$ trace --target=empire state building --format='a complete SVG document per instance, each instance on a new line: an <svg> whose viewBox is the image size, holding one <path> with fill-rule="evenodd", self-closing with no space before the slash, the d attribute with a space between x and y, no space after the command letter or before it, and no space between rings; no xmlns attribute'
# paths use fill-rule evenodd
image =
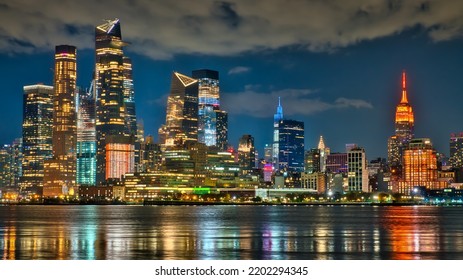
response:
<svg viewBox="0 0 463 280"><path fill-rule="evenodd" d="M406 84L406 75L405 70L402 74L402 92L401 99L400 103L396 106L395 123L395 135L391 136L388 141L388 160L391 167L397 167L401 166L403 150L414 136L414 115L412 106L409 104L408 100Z"/></svg>

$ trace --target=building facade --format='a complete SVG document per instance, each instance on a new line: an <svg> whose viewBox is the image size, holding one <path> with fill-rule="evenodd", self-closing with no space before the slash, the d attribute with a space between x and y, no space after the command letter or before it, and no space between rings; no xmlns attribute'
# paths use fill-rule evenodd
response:
<svg viewBox="0 0 463 280"><path fill-rule="evenodd" d="M53 116L53 87L39 84L35 85L24 86L23 103L23 113L22 136L23 141L22 175L20 181L21 192L32 193L42 194L44 170L44 160L52 158L52 138Z"/></svg>
<svg viewBox="0 0 463 280"><path fill-rule="evenodd" d="M348 192L370 192L369 185L369 176L367 168L368 164L365 151L363 148L353 148L347 153L348 177Z"/></svg>
<svg viewBox="0 0 463 280"><path fill-rule="evenodd" d="M450 165L454 168L463 168L463 133L453 133L455 134L451 134L450 141L450 156L449 161Z"/></svg>
<svg viewBox="0 0 463 280"><path fill-rule="evenodd" d="M286 169L290 171L304 172L304 123L299 121L283 119L279 121L278 126L278 145L279 153L278 157L279 169Z"/></svg>
<svg viewBox="0 0 463 280"><path fill-rule="evenodd" d="M76 60L77 52L76 47L67 45L58 45L55 49L54 91L53 100L53 118L52 145L53 157L44 162L44 177L43 196L52 196L67 195L69 192L73 194L76 181L76 149L77 137L76 96L77 65Z"/></svg>
<svg viewBox="0 0 463 280"><path fill-rule="evenodd" d="M250 135L244 135L240 138L238 148L238 156L239 164L241 171L242 175L251 173L254 168L256 167L256 152L254 144L254 137Z"/></svg>

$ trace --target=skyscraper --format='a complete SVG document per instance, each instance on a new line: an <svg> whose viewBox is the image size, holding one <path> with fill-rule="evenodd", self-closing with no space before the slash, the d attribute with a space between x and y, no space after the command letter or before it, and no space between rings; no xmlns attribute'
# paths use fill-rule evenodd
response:
<svg viewBox="0 0 463 280"><path fill-rule="evenodd" d="M198 136L198 81L192 78L176 72L172 73L171 90L167 100L166 123L159 130L160 143L166 146L173 146L189 142L197 142Z"/></svg>
<svg viewBox="0 0 463 280"><path fill-rule="evenodd" d="M250 173L255 167L256 163L255 157L256 159L256 153L254 143L254 137L251 136L246 134L241 137L239 141L238 148L238 158L241 171L242 174L246 174Z"/></svg>
<svg viewBox="0 0 463 280"><path fill-rule="evenodd" d="M388 157L389 165L393 167L400 167L402 161L403 151L414 136L414 115L412 106L409 104L407 95L406 82L406 75L405 70L402 74L402 95L400 103L396 106L395 123L395 135L389 138L388 143Z"/></svg>
<svg viewBox="0 0 463 280"><path fill-rule="evenodd" d="M347 152L348 177L348 191L355 192L369 192L369 176L367 168L368 162L367 162L365 150L362 148L357 147L353 148Z"/></svg>
<svg viewBox="0 0 463 280"><path fill-rule="evenodd" d="M124 81L123 84L125 113L126 121L126 125L128 128L129 134L136 136L137 134L137 122L135 104L135 96L133 79L132 74L132 62L130 58L124 55L123 60L123 77Z"/></svg>
<svg viewBox="0 0 463 280"><path fill-rule="evenodd" d="M76 183L79 185L96 185L96 154L97 150L96 143L95 116L95 105L94 84L93 84L88 92L81 91L78 97L77 128L77 168Z"/></svg>
<svg viewBox="0 0 463 280"><path fill-rule="evenodd" d="M198 80L198 142L206 144L206 146L216 146L223 150L227 148L228 121L227 116L227 112L220 110L220 97L219 74L217 71L205 69L195 70L192 73L192 77Z"/></svg>
<svg viewBox="0 0 463 280"><path fill-rule="evenodd" d="M458 133L460 134L451 134L450 141L450 157L449 161L451 166L454 168L463 168L463 133Z"/></svg>
<svg viewBox="0 0 463 280"><path fill-rule="evenodd" d="M439 182L437 174L437 158L436 151L434 150L430 139L426 138L412 139L404 151L403 160L403 173L402 178L399 182L398 189L393 191L410 195L415 187L425 187L428 189L440 189L446 187L446 182Z"/></svg>
<svg viewBox="0 0 463 280"><path fill-rule="evenodd" d="M279 96L278 101L277 111L275 115L274 113L274 117L273 128L274 126L273 133L273 160L274 168L277 170L279 167L279 150L280 152L279 145L279 125L281 120L283 120L283 109L281 105L281 101Z"/></svg>
<svg viewBox="0 0 463 280"><path fill-rule="evenodd" d="M299 121L282 119L278 124L278 147L279 151L278 156L279 169L286 169L289 171L295 171L304 172L304 123Z"/></svg>
<svg viewBox="0 0 463 280"><path fill-rule="evenodd" d="M327 157L330 153L330 148L325 145L323 137L324 136L320 136L319 142L318 144L318 148L320 152L320 170L321 172L325 172L326 170L326 161Z"/></svg>
<svg viewBox="0 0 463 280"><path fill-rule="evenodd" d="M133 92L130 88L131 80L129 62L126 58L126 63L124 68L124 62L123 47L127 44L122 41L120 22L118 18L114 20L109 20L104 24L97 26L95 30L95 42L96 56L95 75L96 97L96 124L97 146L97 184L100 184L107 180L114 179L118 179L127 172L132 172L134 167L134 137L131 133L131 129L127 121L132 119L127 112L126 101L127 99L129 108ZM128 86L127 90L124 89L124 83Z"/></svg>
<svg viewBox="0 0 463 280"><path fill-rule="evenodd" d="M52 145L53 155L52 159L45 161L45 166L43 196L57 196L72 191L75 185L76 167L76 147L77 135L76 112L75 96L76 88L76 47L67 45L58 45L55 49L54 91L53 100L53 122Z"/></svg>
<svg viewBox="0 0 463 280"><path fill-rule="evenodd" d="M20 186L22 191L28 193L37 193L42 194L44 170L44 161L52 157L52 137L53 115L53 87L39 84L35 85L24 86L23 103L23 123L22 127L23 143L23 147L22 176L20 180Z"/></svg>

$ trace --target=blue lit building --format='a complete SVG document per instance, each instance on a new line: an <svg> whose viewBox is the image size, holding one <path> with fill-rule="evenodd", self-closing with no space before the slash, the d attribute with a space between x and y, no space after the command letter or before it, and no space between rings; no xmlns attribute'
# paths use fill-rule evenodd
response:
<svg viewBox="0 0 463 280"><path fill-rule="evenodd" d="M291 171L304 172L304 123L299 121L282 119L278 124L278 147L279 151L278 156L278 161L279 169L281 170L285 169Z"/></svg>
<svg viewBox="0 0 463 280"><path fill-rule="evenodd" d="M79 94L78 101L77 137L77 168L76 181L77 185L96 185L96 158L97 148L95 124L95 105L94 90L93 86L88 93L83 92Z"/></svg>

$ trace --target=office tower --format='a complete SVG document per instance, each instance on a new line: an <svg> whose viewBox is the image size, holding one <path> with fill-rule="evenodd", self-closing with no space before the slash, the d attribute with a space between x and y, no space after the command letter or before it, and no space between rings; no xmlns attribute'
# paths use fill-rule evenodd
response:
<svg viewBox="0 0 463 280"><path fill-rule="evenodd" d="M264 159L266 163L271 163L272 161L272 145L266 144L265 143L264 152Z"/></svg>
<svg viewBox="0 0 463 280"><path fill-rule="evenodd" d="M305 164L304 168L306 173L312 173L321 172L321 151L322 150L313 148L305 152Z"/></svg>
<svg viewBox="0 0 463 280"><path fill-rule="evenodd" d="M6 145L1 146L0 149L0 189L2 188L11 187L12 185L12 174L12 160L11 145Z"/></svg>
<svg viewBox="0 0 463 280"><path fill-rule="evenodd" d="M153 136L147 136L145 140L141 145L140 162L139 172L151 172L160 171L162 167L162 158L161 145L154 143Z"/></svg>
<svg viewBox="0 0 463 280"><path fill-rule="evenodd" d="M53 115L53 87L39 84L35 85L24 86L23 103L23 121L22 130L23 148L22 175L20 182L21 192L28 194L42 194L44 170L44 161L52 157L52 137Z"/></svg>
<svg viewBox="0 0 463 280"><path fill-rule="evenodd" d="M238 154L239 164L241 171L242 174L245 175L251 173L256 164L255 156L256 150L255 152L254 139L251 135L244 135L240 138L238 146Z"/></svg>
<svg viewBox="0 0 463 280"><path fill-rule="evenodd" d="M123 88L124 98L125 112L126 124L128 131L130 135L137 136L138 131L137 130L137 123L135 105L135 100L134 87L132 73L132 62L130 58L124 55L123 60Z"/></svg>
<svg viewBox="0 0 463 280"><path fill-rule="evenodd" d="M273 132L273 157L272 161L274 165L274 169L277 170L279 169L279 151L280 153L279 144L279 125L281 120L282 122L283 118L283 109L281 105L281 101L279 96L278 101L277 111L275 115L274 113Z"/></svg>
<svg viewBox="0 0 463 280"><path fill-rule="evenodd" d="M77 133L75 96L76 88L76 47L67 45L60 45L55 47L54 91L53 100L53 122L52 145L53 155L52 159L46 160L44 164L44 179L43 196L53 196L66 195L74 190L76 179L76 149Z"/></svg>
<svg viewBox="0 0 463 280"><path fill-rule="evenodd" d="M451 166L454 168L463 168L463 133L458 133L460 134L453 133L455 134L451 134L450 141L450 157L449 161Z"/></svg>
<svg viewBox="0 0 463 280"><path fill-rule="evenodd" d="M97 148L95 122L95 90L92 85L88 92L80 91L78 96L77 127L77 166L76 183L79 185L96 185L96 158Z"/></svg>
<svg viewBox="0 0 463 280"><path fill-rule="evenodd" d="M400 168L402 160L403 151L414 136L414 115L412 106L409 104L407 95L406 82L406 74L404 71L402 74L402 95L400 103L396 106L395 123L395 135L389 138L388 143L388 157L389 165L393 167L397 166Z"/></svg>
<svg viewBox="0 0 463 280"><path fill-rule="evenodd" d="M327 156L326 163L326 171L332 173L347 173L348 168L347 165L347 153L332 153Z"/></svg>
<svg viewBox="0 0 463 280"><path fill-rule="evenodd" d="M304 123L299 121L291 120L286 120L284 119L279 121L278 126L278 145L279 153L278 155L279 169L286 169L289 171L293 171L304 172Z"/></svg>
<svg viewBox="0 0 463 280"><path fill-rule="evenodd" d="M321 172L325 172L326 170L326 161L327 157L330 153L330 148L325 145L323 137L324 136L320 136L319 142L318 144L318 148L320 152L320 170Z"/></svg>
<svg viewBox="0 0 463 280"><path fill-rule="evenodd" d="M134 137L131 133L127 120L128 118L132 123L132 118L127 114L126 101L127 99L129 107L134 92L129 88L126 92L124 89L124 84L131 84L129 66L127 58L125 68L124 63L123 47L127 44L122 41L120 22L118 18L114 20L109 20L104 24L97 26L95 30L95 48L96 52L95 61L96 113L97 157L97 184L101 184L108 180L119 180L122 175L129 172L133 172L134 164Z"/></svg>
<svg viewBox="0 0 463 280"><path fill-rule="evenodd" d="M198 136L198 81L192 78L176 72L173 72L172 76L170 93L167 100L166 119L166 123L159 130L159 137L160 143L168 147L170 146L181 145L187 142L197 142Z"/></svg>
<svg viewBox="0 0 463 280"><path fill-rule="evenodd" d="M415 187L424 187L427 189L441 189L446 187L446 182L438 182L437 167L437 156L430 139L426 138L419 138L417 139L412 139L407 147L404 151L403 160L403 173L402 178L399 182L398 189L393 191L409 195L411 194Z"/></svg>
<svg viewBox="0 0 463 280"><path fill-rule="evenodd" d="M356 147L349 150L347 154L348 176L348 191L353 192L370 192L369 187L369 176L367 166L368 163L366 158L366 154L363 148Z"/></svg>
<svg viewBox="0 0 463 280"><path fill-rule="evenodd" d="M203 69L200 70L194 70L192 73L192 78L198 80L198 142L206 144L206 146L216 146L222 150L226 150L228 139L228 113L220 109L220 96L219 75L218 71Z"/></svg>

